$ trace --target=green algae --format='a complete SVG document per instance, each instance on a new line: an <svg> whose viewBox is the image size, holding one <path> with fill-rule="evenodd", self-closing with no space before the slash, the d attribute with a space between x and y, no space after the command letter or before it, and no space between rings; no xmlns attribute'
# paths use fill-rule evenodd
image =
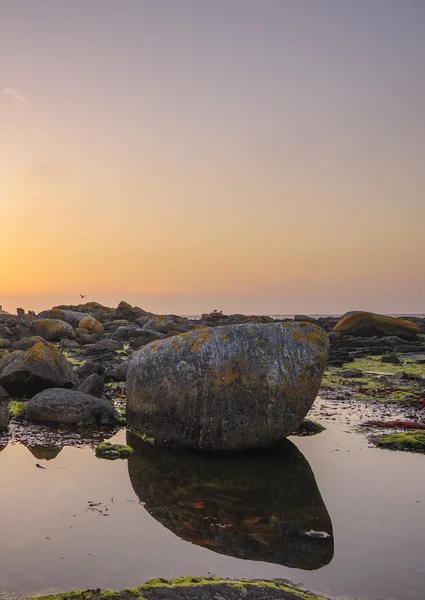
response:
<svg viewBox="0 0 425 600"><path fill-rule="evenodd" d="M11 416L12 417L19 418L24 416L25 412L26 402L17 400L10 400L8 406L9 412Z"/></svg>
<svg viewBox="0 0 425 600"><path fill-rule="evenodd" d="M409 430L411 431L395 432L382 435L372 438L374 443L379 447L394 450L401 450L415 452L425 453L425 430Z"/></svg>
<svg viewBox="0 0 425 600"><path fill-rule="evenodd" d="M378 373L393 374L404 372L408 374L425 376L425 365L416 363L411 359L407 359L403 360L402 356L398 355L398 356L403 363L398 365L389 363L383 363L381 360L381 356L374 356L373 355L363 358L358 358L351 362L344 365L344 368L349 369L356 369Z"/></svg>

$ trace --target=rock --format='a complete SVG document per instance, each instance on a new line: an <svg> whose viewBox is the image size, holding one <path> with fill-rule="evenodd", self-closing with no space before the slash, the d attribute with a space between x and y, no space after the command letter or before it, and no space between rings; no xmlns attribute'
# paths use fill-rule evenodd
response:
<svg viewBox="0 0 425 600"><path fill-rule="evenodd" d="M119 420L119 415L113 406L107 401L78 391L59 388L53 388L41 392L26 403L26 417L31 420L36 421L62 423L68 424L89 423L99 423L102 425L115 425Z"/></svg>
<svg viewBox="0 0 425 600"><path fill-rule="evenodd" d="M25 316L25 310L22 308L17 308L17 316L20 317Z"/></svg>
<svg viewBox="0 0 425 600"><path fill-rule="evenodd" d="M103 378L99 374L93 373L86 378L75 390L100 398L102 397L104 382Z"/></svg>
<svg viewBox="0 0 425 600"><path fill-rule="evenodd" d="M75 333L71 325L63 321L56 319L37 319L32 322L32 328L35 334L40 336L49 341L57 341L62 338L75 339Z"/></svg>
<svg viewBox="0 0 425 600"><path fill-rule="evenodd" d="M100 362L92 361L88 361L78 368L77 373L78 377L83 380L90 375L94 374L103 375L105 372L105 368Z"/></svg>
<svg viewBox="0 0 425 600"><path fill-rule="evenodd" d="M74 328L78 327L81 320L86 317L89 316L86 312L70 310L64 310L57 308L55 308L47 312L49 318L62 320L69 324Z"/></svg>
<svg viewBox="0 0 425 600"><path fill-rule="evenodd" d="M38 343L46 343L45 339L39 336L32 336L30 337L25 337L18 340L13 343L13 348L16 350L20 350L24 351L28 350Z"/></svg>
<svg viewBox="0 0 425 600"><path fill-rule="evenodd" d="M346 369L348 370L340 371L339 375L344 378L358 378L363 376L363 372L361 370L357 369Z"/></svg>
<svg viewBox="0 0 425 600"><path fill-rule="evenodd" d="M8 401L2 400L0 400L0 432L5 430L6 428L7 430L8 422L9 424L10 415L8 407Z"/></svg>
<svg viewBox="0 0 425 600"><path fill-rule="evenodd" d="M70 350L77 350L80 348L80 344L77 341L64 338L60 340L59 347L62 351L63 349Z"/></svg>
<svg viewBox="0 0 425 600"><path fill-rule="evenodd" d="M0 385L0 400L2 400L9 399L9 396L5 389Z"/></svg>
<svg viewBox="0 0 425 600"><path fill-rule="evenodd" d="M270 446L290 434L301 422L313 403L319 389L328 354L328 338L324 331L314 324L293 323L252 324L201 329L148 344L132 356L127 378L127 420L130 427L165 445L213 451L236 451Z"/></svg>
<svg viewBox="0 0 425 600"><path fill-rule="evenodd" d="M0 350L7 349L8 349L12 347L12 342L9 340L5 338L0 338Z"/></svg>
<svg viewBox="0 0 425 600"><path fill-rule="evenodd" d="M268 316L235 314L231 315L225 315L220 311L213 311L212 313L206 314L202 314L201 319L195 324L200 325L204 325L214 327L219 326L249 323L261 323L276 322L273 318Z"/></svg>
<svg viewBox="0 0 425 600"><path fill-rule="evenodd" d="M87 333L86 330L81 329L77 328L76 332L78 336L78 343L82 346L89 345L93 345L96 343L96 339L94 336Z"/></svg>
<svg viewBox="0 0 425 600"><path fill-rule="evenodd" d="M63 311L67 311L77 313L89 314L97 320L102 323L106 321L110 321L114 317L115 309L104 306L96 302L86 302L88 303L77 305L60 305L53 308L52 311L60 310ZM51 311L44 311L43 313L39 313L39 316L45 316L50 317ZM77 321L81 320L82 316L81 315Z"/></svg>
<svg viewBox="0 0 425 600"><path fill-rule="evenodd" d="M125 382L127 378L128 370L130 362L130 359L128 359L123 361L115 368L114 373L114 377L115 381L120 382Z"/></svg>
<svg viewBox="0 0 425 600"><path fill-rule="evenodd" d="M334 331L354 336L366 337L379 336L396 336L403 339L415 340L419 332L419 328L416 324L406 320L398 318L368 312L358 311L356 312L346 313L334 327Z"/></svg>
<svg viewBox="0 0 425 600"><path fill-rule="evenodd" d="M115 320L104 324L105 331L110 332L111 332L115 331L118 327L123 326L127 326L129 325L129 321L124 319L118 319L120 320Z"/></svg>
<svg viewBox="0 0 425 600"><path fill-rule="evenodd" d="M113 337L115 339L124 341L128 341L133 338L138 338L146 340L145 343L148 343L155 340L164 339L166 335L155 331L151 331L143 328L131 326L123 326L125 327L120 327L114 332Z"/></svg>
<svg viewBox="0 0 425 600"><path fill-rule="evenodd" d="M89 334L99 335L104 332L104 328L101 323L100 323L90 315L86 315L86 316L82 318L78 325L78 328L86 330Z"/></svg>
<svg viewBox="0 0 425 600"><path fill-rule="evenodd" d="M95 453L98 458L102 458L110 460L129 458L134 452L133 448L128 445L117 444L113 444L109 442L104 442L97 445L95 449Z"/></svg>
<svg viewBox="0 0 425 600"><path fill-rule="evenodd" d="M171 330L177 331L183 333L188 331L193 328L193 323L189 319L175 315L155 315L146 322L143 327L146 331L167 334Z"/></svg>
<svg viewBox="0 0 425 600"><path fill-rule="evenodd" d="M17 350L9 354L1 361L0 368L0 372L3 370L14 361L17 357L25 353L21 350ZM1 390L1 385L0 388Z"/></svg>
<svg viewBox="0 0 425 600"><path fill-rule="evenodd" d="M30 397L46 388L71 387L78 383L78 378L71 365L57 348L50 344L37 343L29 350L14 357L12 361L2 368L0 375L0 383L11 396Z"/></svg>
<svg viewBox="0 0 425 600"><path fill-rule="evenodd" d="M142 309L138 307L133 307L128 303L124 301L121 301L118 306L115 310L115 314L114 316L116 320L123 319L130 321L134 321L137 318L146 315L151 315L151 313L148 313Z"/></svg>
<svg viewBox="0 0 425 600"><path fill-rule="evenodd" d="M396 365L402 364L402 361L395 355L389 355L387 356L382 356L381 358L381 362L383 363L394 364L398 364Z"/></svg>

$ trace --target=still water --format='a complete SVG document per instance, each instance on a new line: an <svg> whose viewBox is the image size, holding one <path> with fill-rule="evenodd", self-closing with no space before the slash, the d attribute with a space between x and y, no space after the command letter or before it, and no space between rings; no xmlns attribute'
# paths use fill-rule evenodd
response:
<svg viewBox="0 0 425 600"><path fill-rule="evenodd" d="M425 456L371 449L364 435L348 431L342 423L323 420L329 429L312 438L293 438L271 452L230 457L212 457L165 451L127 437L137 450L131 460L110 462L96 458L92 449L65 447L60 451L31 451L21 444L9 445L0 451L1 494L0 499L0 596L100 587L119 588L138 585L150 578L210 574L241 578L287 578L317 592L340 598L357 597L373 599L423 600L425 584ZM304 534L311 529L329 533L326 539L314 539ZM124 442L126 433L121 432L113 441Z"/></svg>

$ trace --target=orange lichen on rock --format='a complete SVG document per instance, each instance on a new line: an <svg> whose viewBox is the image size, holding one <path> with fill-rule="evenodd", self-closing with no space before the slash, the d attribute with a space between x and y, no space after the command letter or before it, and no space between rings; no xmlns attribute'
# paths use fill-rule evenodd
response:
<svg viewBox="0 0 425 600"><path fill-rule="evenodd" d="M361 311L349 313L341 318L334 328L334 331L354 335L363 335L367 336L374 335L393 335L415 337L420 331L418 326L412 322L401 318Z"/></svg>
<svg viewBox="0 0 425 600"><path fill-rule="evenodd" d="M191 348L192 352L196 352L202 345L206 343L209 338L211 334L211 330L202 331L199 334L199 330L196 332L191 332L194 338L194 342Z"/></svg>

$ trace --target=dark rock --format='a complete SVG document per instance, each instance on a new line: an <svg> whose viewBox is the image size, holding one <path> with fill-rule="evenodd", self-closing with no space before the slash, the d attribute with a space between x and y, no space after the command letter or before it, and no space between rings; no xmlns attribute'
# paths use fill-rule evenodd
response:
<svg viewBox="0 0 425 600"><path fill-rule="evenodd" d="M28 350L38 343L46 343L45 339L39 336L32 336L30 337L25 337L18 340L13 343L13 348L16 350L20 350L24 351Z"/></svg>
<svg viewBox="0 0 425 600"><path fill-rule="evenodd" d="M382 356L381 358L381 362L383 363L394 364L398 364L396 365L402 364L402 361L395 355L388 355L386 356Z"/></svg>
<svg viewBox="0 0 425 600"><path fill-rule="evenodd" d="M95 337L87 333L86 330L81 329L77 329L76 332L78 336L77 341L78 339L78 343L82 346L89 345L94 345L97 341Z"/></svg>
<svg viewBox="0 0 425 600"><path fill-rule="evenodd" d="M0 338L0 350L12 348L12 342L8 339L4 338Z"/></svg>
<svg viewBox="0 0 425 600"><path fill-rule="evenodd" d="M155 315L148 320L143 327L146 331L167 334L171 330L181 332L179 333L184 333L192 329L194 325L189 319L175 315Z"/></svg>
<svg viewBox="0 0 425 600"><path fill-rule="evenodd" d="M114 333L112 338L123 341L128 341L133 338L145 339L147 344L148 343L155 340L164 339L166 335L155 331L146 330L142 328L138 327L130 326L125 326L123 327L119 327Z"/></svg>
<svg viewBox="0 0 425 600"><path fill-rule="evenodd" d="M0 432L6 430L9 422L10 416L8 406L8 401L2 400L0 398Z"/></svg>
<svg viewBox="0 0 425 600"><path fill-rule="evenodd" d="M77 369L77 373L78 377L82 380L93 374L102 375L105 373L105 368L100 362L92 361L86 361L82 366Z"/></svg>
<svg viewBox="0 0 425 600"><path fill-rule="evenodd" d="M119 415L113 406L108 401L77 391L58 388L54 389L49 389L39 393L26 403L26 416L29 420L70 424L87 423L99 423L102 425L115 425L119 420Z"/></svg>
<svg viewBox="0 0 425 600"><path fill-rule="evenodd" d="M22 308L17 308L17 313L18 317L26 316L25 315L25 310Z"/></svg>
<svg viewBox="0 0 425 600"><path fill-rule="evenodd" d="M89 333L95 335L100 335L104 332L104 328L102 324L90 315L85 315L80 321L78 325L78 329L82 329L87 331Z"/></svg>
<svg viewBox="0 0 425 600"><path fill-rule="evenodd" d="M133 307L125 301L121 301L118 306L115 310L115 314L114 315L115 319L124 319L130 321L134 321L139 317L146 315L151 315L151 313L148 313L142 309L138 307Z"/></svg>
<svg viewBox="0 0 425 600"><path fill-rule="evenodd" d="M79 349L80 345L77 341L68 339L62 339L59 344L59 348L62 350L63 349L72 350Z"/></svg>
<svg viewBox="0 0 425 600"><path fill-rule="evenodd" d="M114 377L115 381L120 382L125 382L127 378L128 370L130 362L130 359L128 359L123 361L115 368L114 373Z"/></svg>
<svg viewBox="0 0 425 600"><path fill-rule="evenodd" d="M100 398L102 397L104 382L103 377L95 373L93 373L86 378L79 386L75 388L78 391Z"/></svg>
<svg viewBox="0 0 425 600"><path fill-rule="evenodd" d="M11 396L30 397L46 388L71 387L78 383L78 378L71 365L56 347L48 343L44 344L38 343L29 350L14 357L12 361L2 368L0 375L0 383Z"/></svg>
<svg viewBox="0 0 425 600"><path fill-rule="evenodd" d="M148 344L132 356L127 378L127 417L129 426L162 444L210 451L235 451L269 446L288 435L300 424L316 397L326 363L328 348L328 337L322 329L310 324L294 323L274 323L270 324L254 324L202 329Z"/></svg>
<svg viewBox="0 0 425 600"><path fill-rule="evenodd" d="M344 378L358 378L363 376L363 372L360 370L356 369L352 369L350 370L345 370L340 372L339 375L340 376Z"/></svg>

